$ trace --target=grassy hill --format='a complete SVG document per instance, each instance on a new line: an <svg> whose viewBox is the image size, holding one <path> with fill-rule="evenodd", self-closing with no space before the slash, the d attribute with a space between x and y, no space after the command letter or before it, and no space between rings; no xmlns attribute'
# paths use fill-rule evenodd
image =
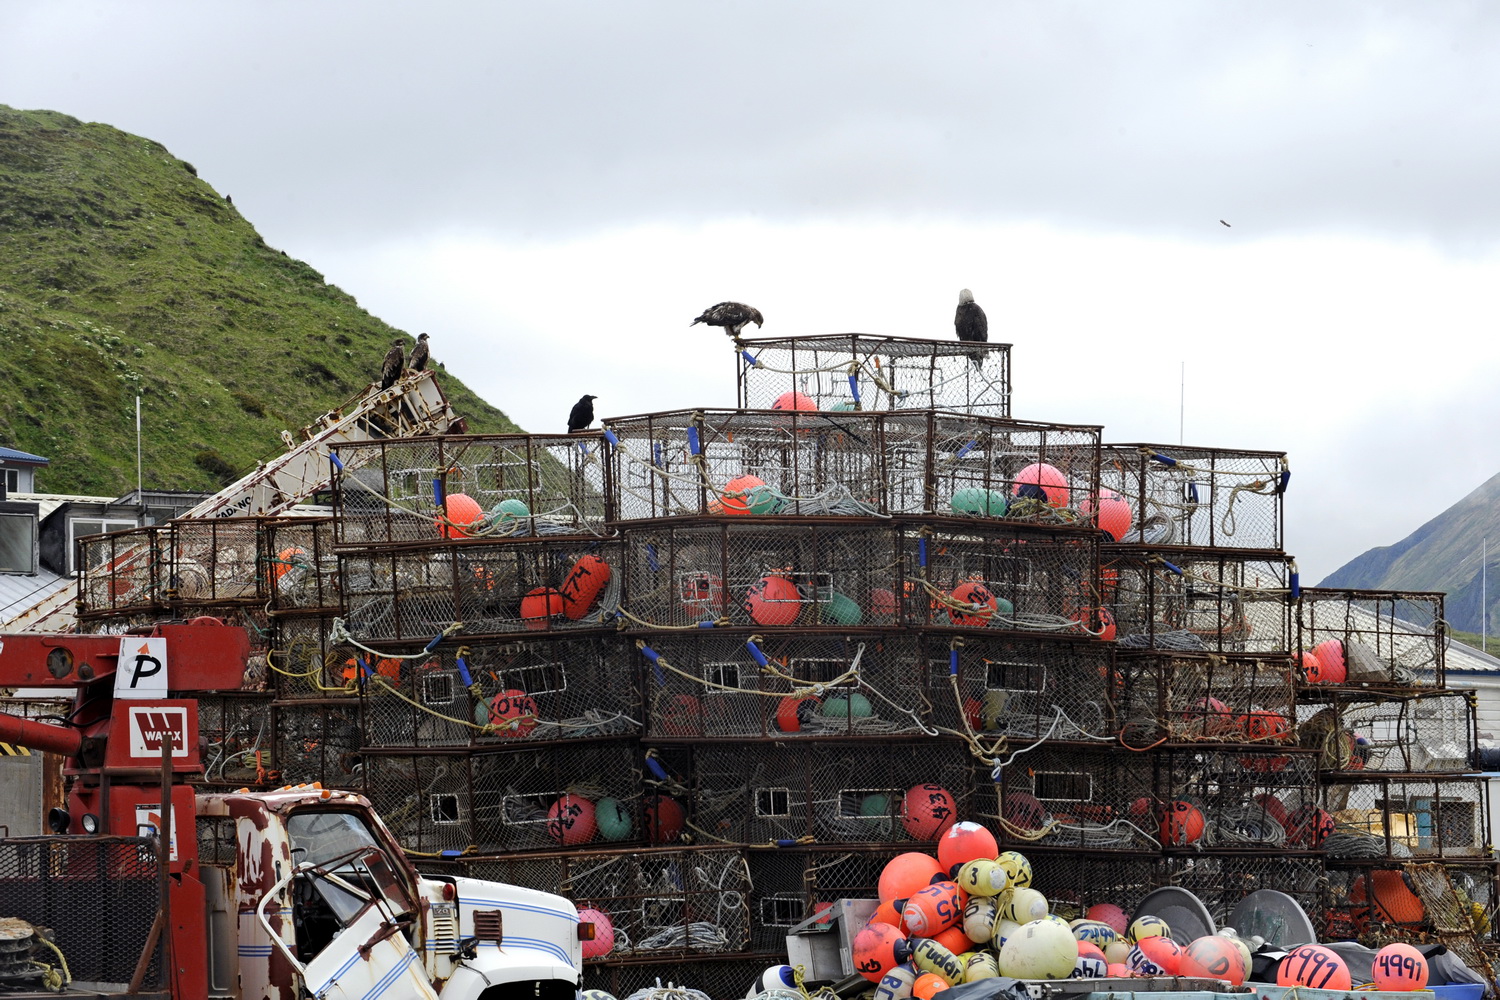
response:
<svg viewBox="0 0 1500 1000"><path fill-rule="evenodd" d="M297 429L368 385L397 331L370 314L306 263L266 245L252 226L187 163L153 141L48 111L19 111L0 104L0 385L0 443L48 457L53 463L39 475L40 487L52 492L123 493L135 485L134 396L142 395L145 485L188 490L217 488L281 452L280 429ZM448 374L441 386L473 432L517 430L502 412L485 402ZM441 359L441 337L436 336L434 356Z"/></svg>
<svg viewBox="0 0 1500 1000"><path fill-rule="evenodd" d="M1485 597L1489 601L1491 632L1500 622L1500 528L1500 475L1494 477L1396 544L1369 550L1329 575L1319 586L1344 588L1446 592L1444 615L1453 626L1477 634L1481 629L1480 607ZM1490 565L1485 581L1481 572L1481 552L1485 538L1493 538L1497 544L1488 546Z"/></svg>

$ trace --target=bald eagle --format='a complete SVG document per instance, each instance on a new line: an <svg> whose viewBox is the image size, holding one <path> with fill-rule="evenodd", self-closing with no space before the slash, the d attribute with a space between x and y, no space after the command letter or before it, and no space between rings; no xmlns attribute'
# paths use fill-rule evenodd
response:
<svg viewBox="0 0 1500 1000"><path fill-rule="evenodd" d="M400 378L403 372L405 357L404 338L397 338L387 353L382 364L381 371L380 389L384 390L393 386Z"/></svg>
<svg viewBox="0 0 1500 1000"><path fill-rule="evenodd" d="M745 325L753 322L758 328L762 326L763 318L759 310L738 302L726 301L714 305L703 311L689 326L702 323L723 328L727 335L737 338Z"/></svg>
<svg viewBox="0 0 1500 1000"><path fill-rule="evenodd" d="M983 310L974 300L972 292L968 289L962 289L959 294L959 303L955 314L954 323L957 338L962 341L983 343L988 341L987 318ZM975 351L970 356L976 366L983 366L984 352Z"/></svg>
<svg viewBox="0 0 1500 1000"><path fill-rule="evenodd" d="M428 334L424 332L419 335L417 344L413 350L408 364L409 370L416 372L424 371L429 358Z"/></svg>

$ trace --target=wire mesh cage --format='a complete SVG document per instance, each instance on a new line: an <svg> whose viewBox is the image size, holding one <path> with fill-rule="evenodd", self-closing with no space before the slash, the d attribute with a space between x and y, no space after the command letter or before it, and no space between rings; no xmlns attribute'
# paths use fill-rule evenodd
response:
<svg viewBox="0 0 1500 1000"><path fill-rule="evenodd" d="M691 410L610 419L609 426L618 444L610 449L621 520L704 514L826 516L938 512L970 517L1070 523L1083 517L1078 508L1098 485L1098 429L941 412L890 413Z"/></svg>
<svg viewBox="0 0 1500 1000"><path fill-rule="evenodd" d="M1289 473L1285 453L1143 444L1106 444L1101 451L1101 487L1118 493L1129 507L1112 511L1111 529L1116 541L1133 544L1267 550L1283 549L1283 498Z"/></svg>
<svg viewBox="0 0 1500 1000"><path fill-rule="evenodd" d="M1256 918L1235 923L1229 918L1237 904L1250 893L1263 889L1278 891L1290 896L1309 914L1317 912L1323 886L1323 868L1320 858L1304 856L1236 854L1209 852L1162 856L1157 865L1157 883L1163 886L1176 886L1191 892L1202 902L1217 926L1233 925L1238 933L1248 936L1255 934L1267 937L1274 928L1257 922Z"/></svg>
<svg viewBox="0 0 1500 1000"><path fill-rule="evenodd" d="M967 752L960 743L923 741L919 744L896 742L888 744L875 756L862 744L763 745L749 760L743 748L711 745L692 748L692 828L714 839L743 845L765 845L781 841L864 843L933 841L948 819L971 812L972 770Z"/></svg>
<svg viewBox="0 0 1500 1000"><path fill-rule="evenodd" d="M1475 707L1468 692L1447 691L1405 696L1388 695L1349 701L1338 699L1325 706L1314 703L1299 705L1298 735L1301 745L1319 750L1319 766L1326 770L1409 772L1465 772L1471 769L1470 761L1477 744Z"/></svg>
<svg viewBox="0 0 1500 1000"><path fill-rule="evenodd" d="M272 611L298 613L336 611L343 604L339 587L339 568L333 545L335 521L331 518L296 517L268 520L263 527L264 535L260 559L264 586Z"/></svg>
<svg viewBox="0 0 1500 1000"><path fill-rule="evenodd" d="M366 654L351 645L333 640L333 618L326 616L301 616L279 615L271 620L272 642L267 659L270 681L279 698L285 700L325 699L332 697L352 697L357 694L356 681L360 673L358 659ZM370 665L373 670L379 662Z"/></svg>
<svg viewBox="0 0 1500 1000"><path fill-rule="evenodd" d="M670 823L644 811L636 750L630 742L612 740L492 753L366 754L363 769L366 793L405 848L416 853L518 851L544 851L590 844L636 844L649 832L670 829Z"/></svg>
<svg viewBox="0 0 1500 1000"><path fill-rule="evenodd" d="M1494 942L1498 904L1495 862L1467 864L1408 863L1399 866L1342 864L1326 871L1321 908L1311 911L1320 940L1353 938L1373 948L1395 940L1418 944L1443 943L1455 952L1470 968L1488 976L1492 970L1491 950Z"/></svg>
<svg viewBox="0 0 1500 1000"><path fill-rule="evenodd" d="M808 634L780 634L749 638L697 630L651 638L643 658L647 732L655 738L734 737L886 736L891 734L925 732L921 662L916 641L908 637ZM760 667L755 652L768 662Z"/></svg>
<svg viewBox="0 0 1500 1000"><path fill-rule="evenodd" d="M919 655L927 671L927 695L933 723L944 729L974 733L986 737L1065 740L1110 737L1116 729L1109 691L1113 651L1108 644L1031 637L924 635Z"/></svg>
<svg viewBox="0 0 1500 1000"><path fill-rule="evenodd" d="M600 450L604 442L598 431L573 434L464 435L382 440L334 445L334 454L349 470L334 479L338 544L359 546L396 542L435 541L441 538L498 538L561 534L602 534L604 522L611 519L609 469Z"/></svg>
<svg viewBox="0 0 1500 1000"><path fill-rule="evenodd" d="M1138 851L1156 848L1158 831L1152 808L1152 771L1150 758L1106 748L1065 747L1046 742L1016 749L995 767L990 782L978 788L978 815L995 833L1002 846L1024 851L1030 846L1086 848L1091 851Z"/></svg>
<svg viewBox="0 0 1500 1000"><path fill-rule="evenodd" d="M642 727L633 647L614 638L595 637L508 643L483 642L461 647L445 644L423 657L397 661L376 660L380 679L363 685L365 740L367 745L420 748L576 739L639 733Z"/></svg>
<svg viewBox="0 0 1500 1000"><path fill-rule="evenodd" d="M1365 774L1358 777L1341 775L1325 779L1326 808L1337 826L1337 836L1324 845L1330 856L1396 859L1471 858L1491 857L1488 781L1479 777Z"/></svg>
<svg viewBox="0 0 1500 1000"><path fill-rule="evenodd" d="M1155 887L1155 855L1116 853L1067 852L1038 846L1027 846L1023 851L1033 870L1032 887L1042 892L1049 902L1050 912L1070 920L1083 918L1089 907L1105 903L1115 904L1128 913L1134 913L1138 904Z"/></svg>
<svg viewBox="0 0 1500 1000"><path fill-rule="evenodd" d="M65 957L65 968L75 982L128 984L146 946L160 905L156 839L130 837L51 837L0 839L0 913L13 920L7 924L4 955L0 959L8 987L35 996L57 991L44 987L35 960L55 967L56 953L33 939L45 928L45 935ZM145 984L162 983L159 947L146 970Z"/></svg>
<svg viewBox="0 0 1500 1000"><path fill-rule="evenodd" d="M1098 617L1098 602L1094 598L1098 549L1093 534L1070 530L1015 527L982 530L902 525L903 580L898 592L903 623L910 625L1024 631L1071 637L1108 636Z"/></svg>
<svg viewBox="0 0 1500 1000"><path fill-rule="evenodd" d="M499 859L476 859L465 864L468 875L551 892L560 892L580 907L603 913L613 932L613 945L608 952L588 963L646 956L668 958L678 954L695 955L744 952L751 939L754 920L750 903L751 878L746 859L739 850L719 848L665 849L648 852L579 853Z"/></svg>
<svg viewBox="0 0 1500 1000"><path fill-rule="evenodd" d="M1115 659L1115 696L1120 730L1130 744L1137 746L1163 738L1170 742L1285 743L1293 741L1292 725L1297 717L1294 707L1295 690L1290 659L1285 656L1201 653L1161 653L1122 651Z"/></svg>
<svg viewBox="0 0 1500 1000"><path fill-rule="evenodd" d="M944 409L1004 416L1010 415L1010 344L969 343L849 333L785 338L757 338L739 343L737 405L743 408L901 410Z"/></svg>
<svg viewBox="0 0 1500 1000"><path fill-rule="evenodd" d="M275 738L274 773L267 776L267 781L287 783L319 782L329 788L358 788L361 782L359 701L354 698L323 703L279 704L274 709Z"/></svg>
<svg viewBox="0 0 1500 1000"><path fill-rule="evenodd" d="M1297 648L1312 655L1321 673L1325 659L1334 671L1325 683L1382 688L1442 687L1445 681L1444 652L1447 644L1442 593L1345 590L1304 588L1297 610ZM1338 666L1343 667L1343 679L1338 678Z"/></svg>
<svg viewBox="0 0 1500 1000"><path fill-rule="evenodd" d="M704 993L713 1000L734 1000L745 995L748 986L753 984L767 967L783 963L786 957L784 951L780 954L748 955L741 957L707 957L695 960L686 958L662 962L585 963L580 987L584 990L602 990L621 1000L626 1000L643 991L655 992L658 988L676 987L680 990L692 989Z"/></svg>
<svg viewBox="0 0 1500 1000"><path fill-rule="evenodd" d="M270 567L263 567L262 518L216 518L212 519L180 519L170 523L168 599L174 604L222 603L241 600L263 603L268 599Z"/></svg>
<svg viewBox="0 0 1500 1000"><path fill-rule="evenodd" d="M79 618L85 620L99 617L123 615L165 607L170 546L168 525L154 525L141 528L84 537L77 540L77 565L79 569Z"/></svg>
<svg viewBox="0 0 1500 1000"><path fill-rule="evenodd" d="M123 634L132 629L147 628L157 624L179 622L200 617L217 619L226 625L243 628L249 640L249 654L239 690L248 691L263 691L268 685L268 658L274 645L274 626L269 614L260 606L252 604L208 605L104 614L80 619L79 631L86 634Z"/></svg>
<svg viewBox="0 0 1500 1000"><path fill-rule="evenodd" d="M1276 852L1318 850L1328 832L1328 814L1320 810L1316 757L1299 749L1280 750L1268 747L1240 750L1198 748L1170 749L1155 752L1155 788L1150 810L1163 847L1194 850L1237 849Z"/></svg>
<svg viewBox="0 0 1500 1000"><path fill-rule="evenodd" d="M465 637L477 640L517 633L536 634L602 627L612 615L618 583L614 569L620 565L620 546L608 541L572 539L505 543L441 544L414 549L365 550L341 555L343 589L346 596L348 629L363 641L432 639L456 622L463 622Z"/></svg>
<svg viewBox="0 0 1500 1000"><path fill-rule="evenodd" d="M1229 550L1161 551L1108 547L1102 555L1101 584L1122 648L1229 653L1288 653L1293 645L1291 591L1293 570L1289 559L1279 555L1242 553Z"/></svg>
<svg viewBox="0 0 1500 1000"><path fill-rule="evenodd" d="M265 780L267 770L274 768L276 731L272 723L269 694L196 694L198 723L204 768L203 779L206 783L241 786Z"/></svg>
<svg viewBox="0 0 1500 1000"><path fill-rule="evenodd" d="M896 536L889 524L864 525L818 522L750 523L719 521L699 524L639 526L624 530L623 613L631 622L648 627L683 627L706 621L755 627L824 626L846 629L864 624L891 624L896 613L894 594L899 591Z"/></svg>

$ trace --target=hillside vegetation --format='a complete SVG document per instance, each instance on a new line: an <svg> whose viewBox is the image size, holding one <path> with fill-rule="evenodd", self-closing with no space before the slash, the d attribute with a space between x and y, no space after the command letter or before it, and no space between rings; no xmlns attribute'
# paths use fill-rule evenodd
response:
<svg viewBox="0 0 1500 1000"><path fill-rule="evenodd" d="M306 263L266 245L251 225L185 162L154 141L48 111L19 111L0 104L0 385L0 442L52 459L38 479L44 491L121 495L135 485L134 397L142 396L145 485L158 488L215 489L283 451L279 431L299 428L369 385L397 331L370 314ZM451 403L476 433L517 430L504 414L445 373L439 380ZM441 334L435 331L434 358L441 360Z"/></svg>

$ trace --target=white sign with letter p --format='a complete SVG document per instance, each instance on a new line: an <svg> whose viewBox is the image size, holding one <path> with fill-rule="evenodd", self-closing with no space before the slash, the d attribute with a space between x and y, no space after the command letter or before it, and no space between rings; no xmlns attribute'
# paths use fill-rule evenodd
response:
<svg viewBox="0 0 1500 1000"><path fill-rule="evenodd" d="M168 691L167 639L160 637L122 636L116 672L115 695L116 699L165 699Z"/></svg>

